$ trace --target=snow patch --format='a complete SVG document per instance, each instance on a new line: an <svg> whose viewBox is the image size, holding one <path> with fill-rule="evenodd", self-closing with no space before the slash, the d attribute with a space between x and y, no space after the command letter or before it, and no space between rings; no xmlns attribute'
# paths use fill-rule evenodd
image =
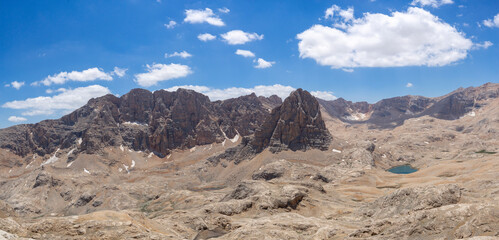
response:
<svg viewBox="0 0 499 240"><path fill-rule="evenodd" d="M234 138L230 139L230 141L234 143L238 141L240 136L239 133L235 135Z"/></svg>
<svg viewBox="0 0 499 240"><path fill-rule="evenodd" d="M147 126L149 125L145 123L131 122L124 122L123 124L127 125L142 126Z"/></svg>
<svg viewBox="0 0 499 240"><path fill-rule="evenodd" d="M121 168L119 168L118 171L121 172L124 170Z"/></svg>
<svg viewBox="0 0 499 240"><path fill-rule="evenodd" d="M12 169L10 169L8 173L11 173L12 171Z"/></svg>
<svg viewBox="0 0 499 240"><path fill-rule="evenodd" d="M167 155L167 159L168 159L172 156L171 155L172 154Z"/></svg>
<svg viewBox="0 0 499 240"><path fill-rule="evenodd" d="M385 153L384 155L383 153L382 158L386 158L387 157Z"/></svg>
<svg viewBox="0 0 499 240"><path fill-rule="evenodd" d="M474 117L476 116L476 113L473 111L472 111L468 113L467 116Z"/></svg>
<svg viewBox="0 0 499 240"><path fill-rule="evenodd" d="M222 146L225 146L226 140L226 139L222 142Z"/></svg>
<svg viewBox="0 0 499 240"><path fill-rule="evenodd" d="M223 135L226 140L227 138L227 136L225 132L223 131L221 127L219 127L221 132L222 132Z"/></svg>
<svg viewBox="0 0 499 240"><path fill-rule="evenodd" d="M60 158L56 157L57 152L61 149L59 147L54 154L53 156L52 156L46 161L39 166L42 166L48 164L54 163Z"/></svg>
<svg viewBox="0 0 499 240"><path fill-rule="evenodd" d="M191 153L195 151L196 151L196 147L194 147L189 150Z"/></svg>
<svg viewBox="0 0 499 240"><path fill-rule="evenodd" d="M429 144L429 142L425 141L424 144Z"/></svg>
<svg viewBox="0 0 499 240"><path fill-rule="evenodd" d="M84 167L84 172L88 174L90 174L90 172L85 168Z"/></svg>
<svg viewBox="0 0 499 240"><path fill-rule="evenodd" d="M81 145L82 142L82 138L80 138L77 140L77 144L80 145Z"/></svg>
<svg viewBox="0 0 499 240"><path fill-rule="evenodd" d="M67 163L67 168L68 168L75 162L74 161L70 162L68 165Z"/></svg>
<svg viewBox="0 0 499 240"><path fill-rule="evenodd" d="M147 158L151 158L154 154L152 151L148 156Z"/></svg>
<svg viewBox="0 0 499 240"><path fill-rule="evenodd" d="M341 153L341 151L336 149L332 149L332 152L339 153Z"/></svg>
<svg viewBox="0 0 499 240"><path fill-rule="evenodd" d="M127 172L127 174L131 173L129 171L129 167L127 165L123 164L124 167Z"/></svg>
<svg viewBox="0 0 499 240"><path fill-rule="evenodd" d="M74 148L70 150L67 154L67 156L71 155L76 149L77 148Z"/></svg>
<svg viewBox="0 0 499 240"><path fill-rule="evenodd" d="M135 165L135 161L133 160L132 160L131 167L132 169Z"/></svg>
<svg viewBox="0 0 499 240"><path fill-rule="evenodd" d="M345 117L346 120L357 121L367 120L365 119L367 118L366 114L362 113L354 113L350 115Z"/></svg>
<svg viewBox="0 0 499 240"><path fill-rule="evenodd" d="M123 153L124 152L124 148L123 145L120 145L120 149Z"/></svg>

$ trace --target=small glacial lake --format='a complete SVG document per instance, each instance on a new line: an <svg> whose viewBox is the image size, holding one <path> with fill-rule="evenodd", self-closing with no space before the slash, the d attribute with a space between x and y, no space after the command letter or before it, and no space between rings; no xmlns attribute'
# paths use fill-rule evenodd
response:
<svg viewBox="0 0 499 240"><path fill-rule="evenodd" d="M402 166L397 166L386 170L392 173L399 174L409 174L418 171L418 169L414 168L410 165L400 165Z"/></svg>

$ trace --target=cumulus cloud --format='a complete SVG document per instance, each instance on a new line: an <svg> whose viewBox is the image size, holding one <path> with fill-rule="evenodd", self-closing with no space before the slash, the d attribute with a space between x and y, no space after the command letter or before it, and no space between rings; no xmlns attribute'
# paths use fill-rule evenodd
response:
<svg viewBox="0 0 499 240"><path fill-rule="evenodd" d="M334 93L330 91L329 91L311 91L310 93L314 96L321 99L326 100L334 100L338 98L332 94Z"/></svg>
<svg viewBox="0 0 499 240"><path fill-rule="evenodd" d="M245 32L241 30L233 30L226 33L220 35L228 44L233 45L237 45L244 44L248 42L257 40L261 40L263 39L263 35L264 34L260 35L256 33L251 33Z"/></svg>
<svg viewBox="0 0 499 240"><path fill-rule="evenodd" d="M163 25L168 29L172 29L177 25L176 21L170 20L169 23Z"/></svg>
<svg viewBox="0 0 499 240"><path fill-rule="evenodd" d="M267 61L261 58L258 58L256 61L257 63L258 64L253 67L260 69L268 68L272 67L273 63L274 64L276 63L273 61Z"/></svg>
<svg viewBox="0 0 499 240"><path fill-rule="evenodd" d="M69 81L77 81L82 82L100 80L104 80L109 81L113 80L112 73L106 73L101 69L94 67L96 68L91 68L82 71L62 72L47 77L43 80L38 82L33 83L33 85L39 85L40 83L46 86L49 86L53 84L63 84Z"/></svg>
<svg viewBox="0 0 499 240"><path fill-rule="evenodd" d="M222 13L229 13L230 11L231 10L226 7L222 7L224 8L219 8L218 11Z"/></svg>
<svg viewBox="0 0 499 240"><path fill-rule="evenodd" d="M197 10L193 9L189 9L185 10L186 18L185 16L184 22L187 22L192 24L207 23L211 25L218 26L224 26L225 24L210 8L206 8L203 10L201 9Z"/></svg>
<svg viewBox="0 0 499 240"><path fill-rule="evenodd" d="M245 50L237 49L235 53L237 55L239 55L245 57L255 57L255 54L252 52L248 50Z"/></svg>
<svg viewBox="0 0 499 240"><path fill-rule="evenodd" d="M21 110L26 110L21 114L26 116L43 115L48 115L60 112L66 112L74 110L82 106L87 103L89 99L102 96L111 93L108 88L98 85L90 85L92 86L82 87L62 91L60 94L53 96L42 96L34 98L29 98L25 100L7 102L1 106L7 108Z"/></svg>
<svg viewBox="0 0 499 240"><path fill-rule="evenodd" d="M18 90L26 83L24 82L22 82L14 81L10 83L5 85L5 87L10 87L14 88Z"/></svg>
<svg viewBox="0 0 499 240"><path fill-rule="evenodd" d="M122 77L126 75L126 71L129 69L124 68L114 67L113 74L119 76L117 77Z"/></svg>
<svg viewBox="0 0 499 240"><path fill-rule="evenodd" d="M183 52L175 52L171 54L166 53L165 56L165 58L174 57L187 58L191 57L193 56L189 53L185 51L181 51Z"/></svg>
<svg viewBox="0 0 499 240"><path fill-rule="evenodd" d="M411 83L407 83L406 86L408 88L413 87L413 84Z"/></svg>
<svg viewBox="0 0 499 240"><path fill-rule="evenodd" d="M186 65L177 64L171 63L173 64L160 64L146 65L147 69L147 72L138 74L135 75L136 81L139 85L145 87L149 87L155 85L159 82L184 77L192 73L192 71L190 67Z"/></svg>
<svg viewBox="0 0 499 240"><path fill-rule="evenodd" d="M8 119L8 121L13 122L22 122L27 121L27 119L23 117L14 116L10 116Z"/></svg>
<svg viewBox="0 0 499 240"><path fill-rule="evenodd" d="M203 94L209 97L212 101L229 99L230 98L235 98L241 96L248 95L254 93L258 96L263 96L268 97L272 95L276 95L284 99L284 98L288 97L291 92L295 90L295 88L289 86L285 86L278 84L273 85L259 85L252 88L247 88L233 87L224 89L220 89L212 88L204 86L186 85L182 86L175 86L164 90L167 91L175 91L180 88L190 89Z"/></svg>
<svg viewBox="0 0 499 240"><path fill-rule="evenodd" d="M453 4L454 3L453 0L413 0L411 4L411 5L416 6L414 5L426 6L430 6L434 8L437 8L443 5L449 4Z"/></svg>
<svg viewBox="0 0 499 240"><path fill-rule="evenodd" d="M217 37L213 35L208 33L203 33L205 34L200 34L197 36L199 40L204 41L204 42L213 40Z"/></svg>
<svg viewBox="0 0 499 240"><path fill-rule="evenodd" d="M203 94L209 97L213 101L235 98L253 93L254 93L258 96L263 96L268 97L272 95L276 95L283 99L289 96L290 93L296 89L290 86L286 86L278 84L273 85L259 85L252 88L246 88L234 87L223 89L209 88L211 87L191 85L175 86L164 90L169 91L175 91L180 88L189 89ZM337 98L332 95L332 92L312 91L311 94L317 97L322 98L326 100L333 100Z"/></svg>
<svg viewBox="0 0 499 240"><path fill-rule="evenodd" d="M411 7L405 12L394 12L389 15L374 13L365 13L362 18L350 20L340 17L345 29L336 28L320 25L316 25L297 35L299 42L298 46L301 58L312 58L319 64L336 69L362 67L390 67L413 66L441 66L450 64L465 58L473 45L472 41L466 38L464 34L424 9Z"/></svg>
<svg viewBox="0 0 499 240"><path fill-rule="evenodd" d="M495 15L493 19L488 19L483 21L483 24L488 27L499 27L499 14L498 14L496 15Z"/></svg>

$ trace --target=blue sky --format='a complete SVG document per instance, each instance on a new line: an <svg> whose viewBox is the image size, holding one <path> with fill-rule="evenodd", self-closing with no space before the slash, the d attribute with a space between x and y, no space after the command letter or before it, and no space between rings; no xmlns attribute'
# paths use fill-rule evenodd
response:
<svg viewBox="0 0 499 240"><path fill-rule="evenodd" d="M31 123L50 118L57 118L84 104L89 98L108 93L122 95L134 88L145 88L149 90L168 89L173 90L180 86L189 86L208 95L212 100L228 98L254 91L262 95L274 93L284 96L294 88L304 88L323 98L342 97L349 100L375 102L383 98L406 95L440 96L460 87L476 86L489 82L499 82L499 1L493 0L474 1L470 0L374 0L331 0L275 1L263 0L241 1L220 0L200 1L137 0L109 1L34 1L0 1L0 128L22 123ZM201 41L199 35L207 33L216 39Z"/></svg>

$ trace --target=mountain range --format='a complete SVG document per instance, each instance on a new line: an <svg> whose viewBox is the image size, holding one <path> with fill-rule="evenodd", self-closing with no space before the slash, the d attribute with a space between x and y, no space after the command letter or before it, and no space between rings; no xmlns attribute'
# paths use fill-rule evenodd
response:
<svg viewBox="0 0 499 240"><path fill-rule="evenodd" d="M499 162L499 83L488 83L477 87L462 88L440 97L405 96L385 99L373 104L339 99L328 101L314 97L307 90L297 89L284 99L275 96L263 97L252 94L222 101L211 101L206 95L182 88L174 91L134 89L122 96L107 95L89 100L86 105L58 119L0 129L0 239L493 239L499 237ZM397 167L413 170L408 174L398 174Z"/></svg>

